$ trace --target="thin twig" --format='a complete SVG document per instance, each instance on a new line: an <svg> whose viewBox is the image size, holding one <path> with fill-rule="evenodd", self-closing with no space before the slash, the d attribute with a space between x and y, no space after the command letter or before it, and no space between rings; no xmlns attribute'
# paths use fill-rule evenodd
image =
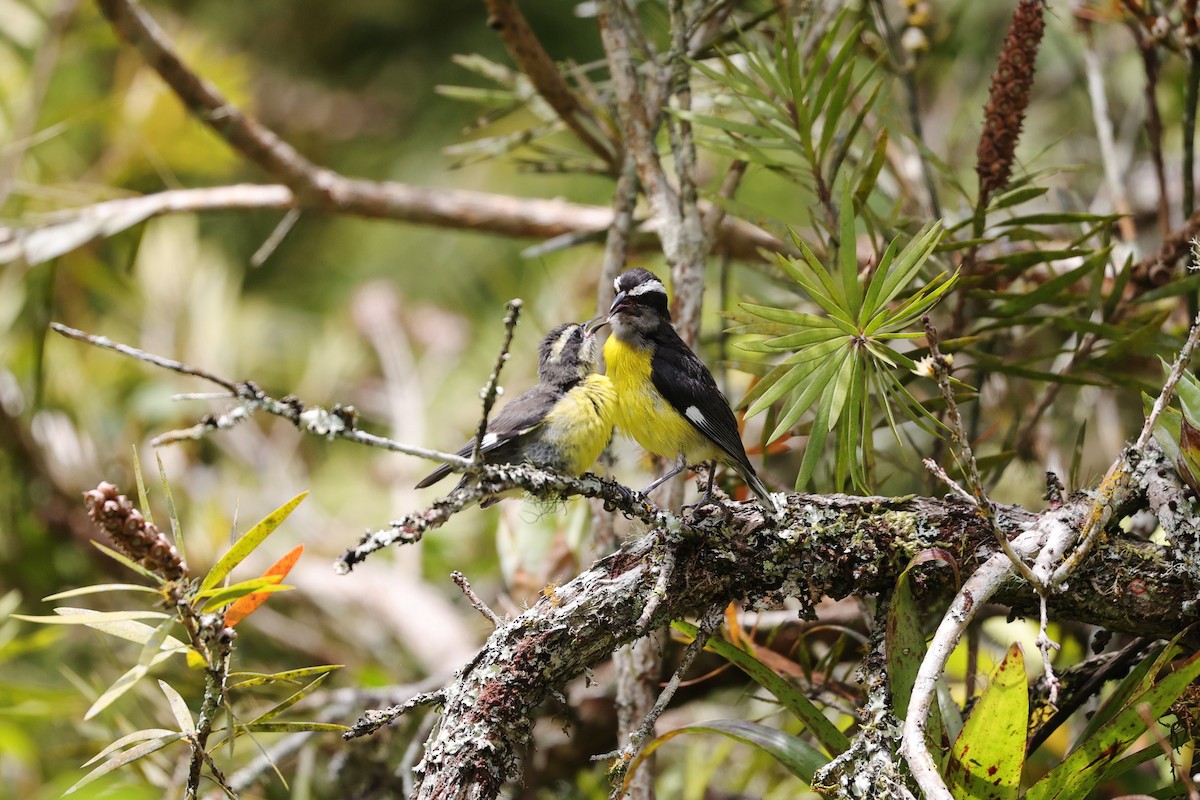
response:
<svg viewBox="0 0 1200 800"><path fill-rule="evenodd" d="M1102 480L1088 514L1078 533L1078 543L1072 552L1064 558L1049 576L1049 585L1056 587L1061 586L1086 558L1100 534L1107 525L1117 504L1122 500L1129 487L1132 472L1152 436L1159 417L1172 398L1175 388L1189 364L1192 352L1200 340L1200 315L1198 315L1158 397L1155 402L1135 443L1118 457Z"/></svg>
<svg viewBox="0 0 1200 800"><path fill-rule="evenodd" d="M106 337L89 334L58 323L51 323L51 328L62 335L136 359L178 373L198 377L226 388L237 404L232 410L218 417L209 417L197 425L181 431L171 431L151 441L155 446L185 439L198 439L210 432L229 428L247 416L260 410L289 420L303 432L329 439L335 438L449 464L454 471L463 471L471 466L471 461L458 455L405 444L359 430L355 426L355 413L352 407L335 406L331 409L306 405L296 398L277 399L265 393L251 382L236 383L205 370L149 353L134 347L114 342Z"/></svg>
<svg viewBox="0 0 1200 800"><path fill-rule="evenodd" d="M194 376L218 385L226 389L232 395L238 395L239 385L205 370L175 360L152 354L134 347L115 342L107 337L92 335L56 322L50 322L51 329L63 336L117 352L127 356L177 373Z"/></svg>
<svg viewBox="0 0 1200 800"><path fill-rule="evenodd" d="M678 666L639 728L630 736L630 740L624 748L615 752L594 756L593 760L616 758L621 762L613 772L614 777L623 779L628 766L652 737L655 723L673 697L681 682L683 676L723 619L724 604L714 604L703 616L696 637L683 652ZM621 787L617 786L611 796L615 798L621 795Z"/></svg>
<svg viewBox="0 0 1200 800"><path fill-rule="evenodd" d="M358 721L348 730L342 734L343 739L347 741L371 734L408 712L421 707L443 703L445 699L445 692L442 688L437 690L418 694L403 703L391 706L385 709L370 710L361 715Z"/></svg>
<svg viewBox="0 0 1200 800"><path fill-rule="evenodd" d="M1038 580L1030 568L1013 550L996 517L994 505L987 494L980 475L976 459L954 397L950 381L949 362L940 352L937 333L928 314L922 317L930 352L931 364L946 408L948 425L957 445L959 459L963 466L972 501L987 520L993 531L1000 548L1024 578L1041 592L1043 583Z"/></svg>
<svg viewBox="0 0 1200 800"><path fill-rule="evenodd" d="M454 570L451 574L451 578L460 589L474 608L497 628L503 624L503 620L476 594L465 576L460 570Z"/></svg>
<svg viewBox="0 0 1200 800"><path fill-rule="evenodd" d="M391 546L415 543L427 532L443 525L456 513L472 506L483 498L516 488L532 492L542 497L559 497L578 496L604 499L606 507L643 521L651 529L680 527L684 531L692 529L680 517L656 506L644 495L615 482L589 473L577 478L562 475L525 464L513 465L494 465L484 464L472 470L478 474L478 481L452 490L445 498L422 510L414 512L391 522L388 528L366 532L357 545L344 552L335 563L335 570L343 575L373 553Z"/></svg>
<svg viewBox="0 0 1200 800"><path fill-rule="evenodd" d="M481 417L477 427L471 459L473 466L482 463L482 449L490 414L498 394L498 381L504 365L508 359L513 335L523 304L518 297L507 302L504 321L505 331L500 350L492 371L480 395L483 403Z"/></svg>
<svg viewBox="0 0 1200 800"><path fill-rule="evenodd" d="M260 247L252 255L249 262L252 267L261 267L275 251L300 218L300 210L292 207L283 217Z"/></svg>
<svg viewBox="0 0 1200 800"><path fill-rule="evenodd" d="M488 13L487 25L497 32L517 66L541 96L583 145L601 158L611 171L615 171L618 160L614 144L602 136L598 122L583 106L543 47L514 0L484 0Z"/></svg>

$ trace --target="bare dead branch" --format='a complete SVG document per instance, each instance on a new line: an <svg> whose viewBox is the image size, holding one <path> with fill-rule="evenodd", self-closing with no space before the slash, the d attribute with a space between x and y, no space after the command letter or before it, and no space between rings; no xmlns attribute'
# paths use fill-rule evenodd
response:
<svg viewBox="0 0 1200 800"><path fill-rule="evenodd" d="M612 141L603 135L597 120L584 108L563 77L561 72L548 55L514 0L484 0L488 12L487 27L497 31L518 68L530 81L539 94L556 113L563 122L587 148L600 157L614 172L618 163L617 150Z"/></svg>

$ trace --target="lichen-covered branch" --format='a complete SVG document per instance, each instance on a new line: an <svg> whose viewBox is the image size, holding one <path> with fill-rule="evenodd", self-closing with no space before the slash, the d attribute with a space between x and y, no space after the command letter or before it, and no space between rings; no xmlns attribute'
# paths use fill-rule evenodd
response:
<svg viewBox="0 0 1200 800"><path fill-rule="evenodd" d="M934 545L955 555L966 574L973 571L995 549L994 531L971 504L957 500L861 498L793 494L780 524L769 522L756 505L730 503L731 523L721 515L682 518L680 532L650 531L543 598L529 610L497 629L471 664L446 687L444 714L418 768L418 798L494 798L505 781L517 777L519 749L529 740L534 709L551 692L608 657L619 646L642 634L638 619L655 586L660 550L670 540L678 565L651 624L699 614L719 602L743 598L753 605L768 605L788 595L811 605L825 595L871 594L889 588L911 555ZM1086 621L1112 630L1167 636L1200 618L1200 608L1190 602L1189 578L1170 568L1168 549L1114 532L1075 574L1072 591L1051 596L1047 607L1052 618ZM1011 537L1043 525L1041 516L1019 508L999 506L998 525ZM995 598L1024 612L1037 609L1037 596L1026 586L1005 582ZM1054 520L1077 518L1083 509L1059 508Z"/></svg>

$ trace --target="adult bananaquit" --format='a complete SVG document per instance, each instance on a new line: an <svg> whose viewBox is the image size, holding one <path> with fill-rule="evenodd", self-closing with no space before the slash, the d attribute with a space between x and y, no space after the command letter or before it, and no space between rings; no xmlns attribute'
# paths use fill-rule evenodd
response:
<svg viewBox="0 0 1200 800"><path fill-rule="evenodd" d="M613 329L603 348L607 373L617 393L616 428L653 454L676 461L675 467L646 488L647 493L691 464L710 462L709 477L705 500L711 498L713 475L712 462L719 460L736 470L752 490L773 509L774 501L747 458L734 415L709 370L677 334L671 323L666 290L661 281L648 270L636 268L623 272L614 282L616 294L605 321Z"/></svg>
<svg viewBox="0 0 1200 800"><path fill-rule="evenodd" d="M483 460L486 464L525 463L566 475L578 476L594 463L612 437L617 396L608 377L596 373L598 341L594 333L577 323L565 323L551 330L539 345L538 384L506 404L497 416L488 423L480 448ZM425 488L445 478L452 470L444 464L421 480L415 487ZM476 440L473 436L456 454L463 457L471 457ZM487 508L502 498L489 496L480 504ZM456 488L462 487L468 479L464 477Z"/></svg>

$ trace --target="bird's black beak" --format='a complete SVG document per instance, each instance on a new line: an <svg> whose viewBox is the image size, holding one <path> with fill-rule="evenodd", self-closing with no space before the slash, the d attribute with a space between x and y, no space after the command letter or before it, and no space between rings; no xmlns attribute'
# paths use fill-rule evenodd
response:
<svg viewBox="0 0 1200 800"><path fill-rule="evenodd" d="M622 291L616 295L609 309L608 316L610 317L617 312L629 306L628 296L627 292Z"/></svg>
<svg viewBox="0 0 1200 800"><path fill-rule="evenodd" d="M593 334L601 328L608 324L608 314L602 314L588 321L584 326L585 333L589 335Z"/></svg>

